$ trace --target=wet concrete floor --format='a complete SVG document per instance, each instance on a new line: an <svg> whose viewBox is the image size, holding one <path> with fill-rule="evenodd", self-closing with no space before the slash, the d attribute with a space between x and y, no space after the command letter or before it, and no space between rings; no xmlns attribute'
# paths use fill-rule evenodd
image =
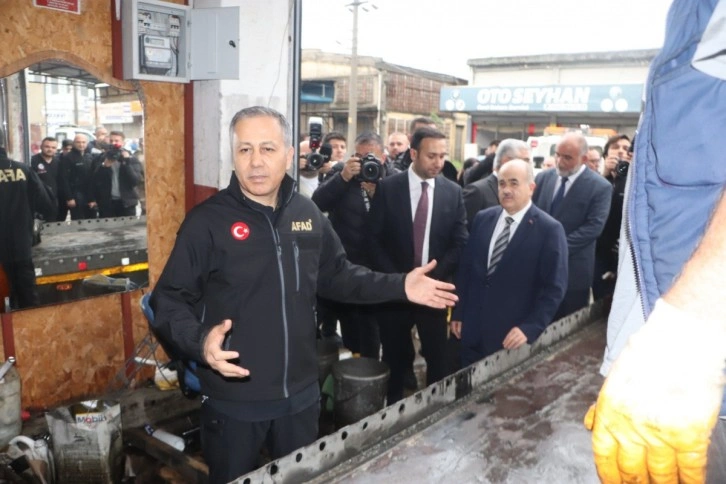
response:
<svg viewBox="0 0 726 484"><path fill-rule="evenodd" d="M361 483L403 482L520 483L599 483L592 458L590 434L583 426L583 418L588 408L596 399L602 380L598 370L601 363L605 341L605 326L603 322L594 324L573 338L573 343L487 393L475 394L441 420L404 440L386 452L368 461L346 475L337 477L334 482Z"/></svg>

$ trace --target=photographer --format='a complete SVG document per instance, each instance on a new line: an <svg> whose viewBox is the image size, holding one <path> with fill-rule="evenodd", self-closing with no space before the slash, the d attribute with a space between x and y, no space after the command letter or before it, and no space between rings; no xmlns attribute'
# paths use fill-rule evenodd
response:
<svg viewBox="0 0 726 484"><path fill-rule="evenodd" d="M340 239L351 262L366 266L370 265L366 254L368 250L367 240L366 221L371 199L374 195L378 180L393 174L397 171L385 162L383 141L377 133L367 132L358 136L355 141L355 155L344 163L339 163L331 169L330 175L314 192L312 199L321 211L328 212L332 226ZM369 307L354 305L346 305L341 308L340 319L344 345L354 353L378 359L379 354L379 340L377 324ZM377 174L366 182L364 176Z"/></svg>
<svg viewBox="0 0 726 484"><path fill-rule="evenodd" d="M320 171L319 179L321 183L326 180L332 175L331 171L334 166L345 162L345 157L347 149L347 138L340 132L334 131L327 133L323 139L323 146L330 145L331 153L329 161L324 164Z"/></svg>
<svg viewBox="0 0 726 484"><path fill-rule="evenodd" d="M138 193L136 187L143 182L143 165L123 148L124 134L113 130L110 134L110 146L104 146L105 150L97 160L97 165L89 183L89 207L98 209L100 217L106 218L136 215L136 206L139 201Z"/></svg>
<svg viewBox="0 0 726 484"><path fill-rule="evenodd" d="M299 158L299 192L308 198L311 198L313 193L317 188L324 174L329 172L331 168L330 158L333 153L332 146L322 139L323 120L319 117L310 117L308 126L309 128L309 135L305 140L300 143L298 154Z"/></svg>
<svg viewBox="0 0 726 484"><path fill-rule="evenodd" d="M603 151L605 159L604 166L604 176L612 183L613 189L609 214L602 232L596 243L596 248L594 278L592 287L594 300L613 295L617 270L618 252L618 242L622 218L623 202L629 165L632 155L632 147L630 139L626 134L612 136L605 145Z"/></svg>
<svg viewBox="0 0 726 484"><path fill-rule="evenodd" d="M311 169L308 163L308 156L311 152L309 140L300 141L298 152L299 166L299 179L298 183L299 189L299 193L307 198L311 198L313 193L317 188L319 184L319 169Z"/></svg>

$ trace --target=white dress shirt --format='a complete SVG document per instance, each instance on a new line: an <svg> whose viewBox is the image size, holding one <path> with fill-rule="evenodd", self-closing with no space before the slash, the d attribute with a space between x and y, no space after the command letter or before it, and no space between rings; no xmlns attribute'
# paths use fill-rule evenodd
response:
<svg viewBox="0 0 726 484"><path fill-rule="evenodd" d="M493 249L497 239L504 229L506 225L505 217L511 217L515 220L509 225L509 240L510 242L528 209L529 210L532 204L531 200L524 208L512 215L508 214L506 210L503 209L499 217L490 241L488 253L487 266L488 266L491 260Z"/></svg>
<svg viewBox="0 0 726 484"><path fill-rule="evenodd" d="M421 195L421 182L426 181L428 184L428 209L425 234L422 252L422 265L429 263L429 241L431 226L432 214L434 199L435 178L430 178L425 180L419 177L409 166L408 173L408 177L410 193L410 198L412 218L412 223L415 216L416 211Z"/></svg>

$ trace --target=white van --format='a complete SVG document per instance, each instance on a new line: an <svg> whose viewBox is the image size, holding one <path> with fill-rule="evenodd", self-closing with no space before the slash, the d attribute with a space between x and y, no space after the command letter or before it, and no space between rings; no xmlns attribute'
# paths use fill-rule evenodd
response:
<svg viewBox="0 0 726 484"><path fill-rule="evenodd" d="M95 136L93 132L87 129L73 126L60 126L55 129L52 134L48 135L55 137L58 142L59 146L61 145L63 140L67 139L72 140L75 138L76 134L82 134L87 137L89 142L95 140Z"/></svg>
<svg viewBox="0 0 726 484"><path fill-rule="evenodd" d="M554 156L557 144L561 139L563 135L557 134L558 135L529 136L526 142L530 150L530 156L534 163L536 168L540 168L543 161L550 156ZM590 148L598 149L602 155L603 148L607 141L608 137L604 136L590 136L586 135L585 137Z"/></svg>

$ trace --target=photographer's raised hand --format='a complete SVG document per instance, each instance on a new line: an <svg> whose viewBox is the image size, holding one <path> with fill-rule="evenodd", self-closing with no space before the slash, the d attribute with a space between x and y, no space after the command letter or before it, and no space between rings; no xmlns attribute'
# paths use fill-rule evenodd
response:
<svg viewBox="0 0 726 484"><path fill-rule="evenodd" d="M359 158L354 156L349 159L345 164L344 168L341 172L341 177L347 182L360 173L361 167Z"/></svg>
<svg viewBox="0 0 726 484"><path fill-rule="evenodd" d="M203 355L207 364L222 375L226 377L230 377L243 378L249 376L250 372L246 369L228 362L228 360L239 358L239 353L235 351L226 351L221 348L226 334L232 327L232 320L226 319L221 323L213 327L206 337L203 344Z"/></svg>

